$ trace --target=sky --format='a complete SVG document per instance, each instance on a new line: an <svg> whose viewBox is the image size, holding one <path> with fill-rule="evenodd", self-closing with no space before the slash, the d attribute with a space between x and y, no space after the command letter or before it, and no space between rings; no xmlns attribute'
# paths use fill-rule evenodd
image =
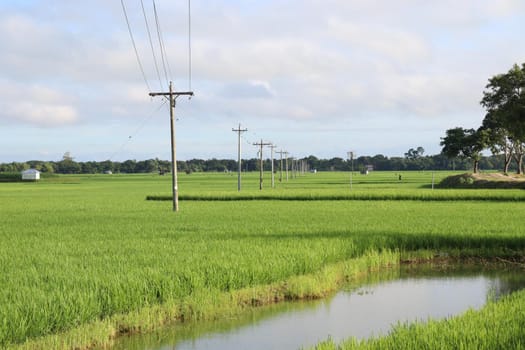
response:
<svg viewBox="0 0 525 350"><path fill-rule="evenodd" d="M295 158L314 155L320 158L346 157L348 150L360 155L402 156L410 148L424 147L426 154L438 154L441 149L439 143L446 130L455 127L478 128L485 113L479 102L489 78L525 61L525 1L519 0L278 0L192 0L190 17L187 0L123 0L138 55L137 61L121 0L0 0L0 162L39 160L59 161L67 151L78 161L170 159L169 109L164 97L150 97L149 92L168 92L168 81L173 81L175 91L194 91L194 98L180 96L176 101L176 143L178 160L220 158L233 159L237 158L237 134L231 130L240 126L249 130L242 134L242 158L257 158L256 142L272 143ZM164 50L160 48L156 22L159 26ZM270 157L270 148L264 148L264 157Z"/></svg>

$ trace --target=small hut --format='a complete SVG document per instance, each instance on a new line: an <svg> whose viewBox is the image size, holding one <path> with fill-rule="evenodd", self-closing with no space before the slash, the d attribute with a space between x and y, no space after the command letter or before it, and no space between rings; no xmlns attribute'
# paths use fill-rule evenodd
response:
<svg viewBox="0 0 525 350"><path fill-rule="evenodd" d="M29 181L36 181L40 179L40 171L39 171L35 169L27 169L29 170L22 171L22 180Z"/></svg>

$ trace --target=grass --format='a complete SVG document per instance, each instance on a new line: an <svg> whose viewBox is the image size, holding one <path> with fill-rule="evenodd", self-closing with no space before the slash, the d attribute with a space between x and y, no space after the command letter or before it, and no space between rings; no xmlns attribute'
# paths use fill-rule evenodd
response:
<svg viewBox="0 0 525 350"><path fill-rule="evenodd" d="M251 298L235 298L236 293L255 293L288 298L318 296L333 288L334 281L341 272L323 272L350 261L361 270L373 266L374 258L417 251L442 252L457 256L481 256L520 257L525 249L525 231L523 227L523 191L515 190L480 192L476 191L432 190L428 188L430 173L405 173L401 184L394 173L376 173L356 179L352 190L382 199L370 201L327 200L339 192L346 196L351 193L344 173L317 174L304 176L262 191L268 198L256 200L214 201L181 200L181 212L172 213L170 203L144 200L148 194L169 192L171 178L152 175L59 176L36 183L5 183L0 185L0 212L2 216L0 231L0 335L0 347L45 348L44 344L57 348L68 348L106 342L120 332L151 329L171 320L192 317L206 318L223 309L218 302L228 297L238 301L224 305L231 311ZM235 177L227 174L180 174L181 196L237 196ZM435 195L457 196L456 200L428 201L391 198L384 193ZM242 194L260 196L256 173L246 177ZM316 201L293 198L302 193L319 195ZM509 200L481 200L491 196L508 196ZM273 199L288 196L288 201L277 201ZM466 192L479 197L467 199ZM363 265L355 263L365 258Z"/></svg>

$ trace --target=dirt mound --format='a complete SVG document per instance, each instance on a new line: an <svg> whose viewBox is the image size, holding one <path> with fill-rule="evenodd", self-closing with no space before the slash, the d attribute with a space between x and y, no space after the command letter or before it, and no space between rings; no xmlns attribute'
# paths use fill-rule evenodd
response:
<svg viewBox="0 0 525 350"><path fill-rule="evenodd" d="M441 181L438 186L442 188L503 188L501 189L510 188L525 189L525 176L521 175L511 174L507 175L502 173L488 173L478 174L466 173L464 174L454 175L446 178Z"/></svg>

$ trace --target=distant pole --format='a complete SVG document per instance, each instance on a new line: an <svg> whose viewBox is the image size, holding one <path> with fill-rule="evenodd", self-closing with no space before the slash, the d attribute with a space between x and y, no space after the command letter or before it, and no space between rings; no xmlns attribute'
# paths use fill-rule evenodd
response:
<svg viewBox="0 0 525 350"><path fill-rule="evenodd" d="M275 186L274 165L274 148L278 147L277 146L272 144L270 144L271 152L271 187L274 188Z"/></svg>
<svg viewBox="0 0 525 350"><path fill-rule="evenodd" d="M285 159L286 175L286 181L290 180L289 179L288 162L288 156L289 152L285 151L284 153L285 155Z"/></svg>
<svg viewBox="0 0 525 350"><path fill-rule="evenodd" d="M233 129L231 130L238 133L238 191L241 191L241 170L242 172L241 163L241 134L242 132L246 132L249 129L241 129L241 124L239 123L238 129L231 128Z"/></svg>
<svg viewBox="0 0 525 350"><path fill-rule="evenodd" d="M253 145L261 147L259 152L260 156L260 190L262 190L263 186L263 146L267 146L272 144L270 143L264 143L262 139L260 143L253 143Z"/></svg>
<svg viewBox="0 0 525 350"><path fill-rule="evenodd" d="M191 91L185 92L174 92L172 83L170 80L169 87L169 92L155 92L149 93L149 96L163 96L169 98L170 108L170 121L171 143L171 154L172 162L171 160L172 183L173 205L173 211L179 211L178 198L178 183L177 174L176 153L175 130L174 118L176 101L176 97L183 95L193 96L195 94Z"/></svg>
<svg viewBox="0 0 525 350"><path fill-rule="evenodd" d="M434 175L435 175L433 170L432 175L432 190L434 190L434 179L435 181Z"/></svg>
<svg viewBox="0 0 525 350"><path fill-rule="evenodd" d="M350 189L352 189L353 185L353 165L354 153L353 151L349 151L348 153L347 151L347 159L351 161L351 165L350 182Z"/></svg>
<svg viewBox="0 0 525 350"><path fill-rule="evenodd" d="M280 171L279 182L282 182L283 176L283 155L285 152L281 150L282 151L277 151L276 153L280 154Z"/></svg>

